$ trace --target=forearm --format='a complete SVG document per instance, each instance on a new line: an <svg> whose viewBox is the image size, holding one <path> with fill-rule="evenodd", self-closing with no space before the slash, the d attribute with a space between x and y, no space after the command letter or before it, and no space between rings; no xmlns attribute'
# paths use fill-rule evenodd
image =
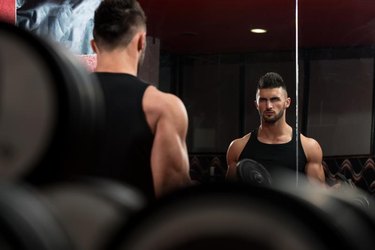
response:
<svg viewBox="0 0 375 250"><path fill-rule="evenodd" d="M167 144L163 143L155 145L152 158L152 168L155 192L157 197L161 196L177 189L183 188L192 184L189 172L189 164L188 155L183 143L179 142L179 143L168 144L171 146L166 146ZM165 145L163 147L159 145Z"/></svg>
<svg viewBox="0 0 375 250"><path fill-rule="evenodd" d="M156 197L160 197L164 195L179 189L187 187L193 184L188 173L190 172L186 171L178 170L178 166L172 166L170 163L168 167L169 171L157 173L154 174L154 186Z"/></svg>

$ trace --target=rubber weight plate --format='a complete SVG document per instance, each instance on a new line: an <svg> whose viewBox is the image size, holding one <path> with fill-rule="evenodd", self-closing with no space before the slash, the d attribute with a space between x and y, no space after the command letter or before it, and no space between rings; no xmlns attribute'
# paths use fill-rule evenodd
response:
<svg viewBox="0 0 375 250"><path fill-rule="evenodd" d="M70 52L52 42L35 36L10 24L0 23L0 167L0 178L7 180L16 180L23 177L35 183L49 181L71 175L74 172L79 172L93 161L92 156L96 154L97 139L98 133L102 128L104 116L104 103L100 87L96 81Z"/></svg>

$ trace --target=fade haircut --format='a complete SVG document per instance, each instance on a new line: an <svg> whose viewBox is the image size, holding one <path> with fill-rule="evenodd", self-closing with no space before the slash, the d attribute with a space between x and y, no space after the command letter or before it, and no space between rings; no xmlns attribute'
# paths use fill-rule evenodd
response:
<svg viewBox="0 0 375 250"><path fill-rule="evenodd" d="M95 11L94 20L94 26L93 35L94 39L98 45L107 49L111 50L119 46L126 47L140 28L146 29L146 17L144 12L137 0L103 0Z"/></svg>
<svg viewBox="0 0 375 250"><path fill-rule="evenodd" d="M257 90L262 89L274 88L278 88L280 87L284 89L287 93L287 89L283 79L278 73L272 72L268 72L260 78L258 83Z"/></svg>

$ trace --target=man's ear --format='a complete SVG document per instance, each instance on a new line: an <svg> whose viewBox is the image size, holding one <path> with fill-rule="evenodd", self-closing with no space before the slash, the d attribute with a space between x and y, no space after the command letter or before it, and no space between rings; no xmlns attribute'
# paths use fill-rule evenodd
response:
<svg viewBox="0 0 375 250"><path fill-rule="evenodd" d="M286 102L286 107L288 108L290 106L291 102L291 98L289 97L287 97Z"/></svg>
<svg viewBox="0 0 375 250"><path fill-rule="evenodd" d="M146 46L146 34L147 33L143 32L139 35L138 44L138 48L137 46L138 51L142 51L145 50Z"/></svg>
<svg viewBox="0 0 375 250"><path fill-rule="evenodd" d="M259 106L258 107L258 103L257 100L254 100L254 104L256 108L257 110Z"/></svg>
<svg viewBox="0 0 375 250"><path fill-rule="evenodd" d="M93 38L90 42L91 47L94 52L97 53L98 50L95 42Z"/></svg>

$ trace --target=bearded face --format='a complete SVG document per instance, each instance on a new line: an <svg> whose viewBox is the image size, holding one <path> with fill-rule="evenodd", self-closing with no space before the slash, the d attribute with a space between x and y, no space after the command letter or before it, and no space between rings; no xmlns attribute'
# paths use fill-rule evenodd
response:
<svg viewBox="0 0 375 250"><path fill-rule="evenodd" d="M263 122L268 123L275 123L281 119L285 117L285 110L289 107L290 103L290 98L288 98L285 90L281 88L260 89L257 93L256 107Z"/></svg>
<svg viewBox="0 0 375 250"><path fill-rule="evenodd" d="M285 109L283 109L279 111L279 112L267 110L262 113L259 111L261 119L262 117L263 122L268 123L274 123L281 119L283 116L285 112Z"/></svg>

